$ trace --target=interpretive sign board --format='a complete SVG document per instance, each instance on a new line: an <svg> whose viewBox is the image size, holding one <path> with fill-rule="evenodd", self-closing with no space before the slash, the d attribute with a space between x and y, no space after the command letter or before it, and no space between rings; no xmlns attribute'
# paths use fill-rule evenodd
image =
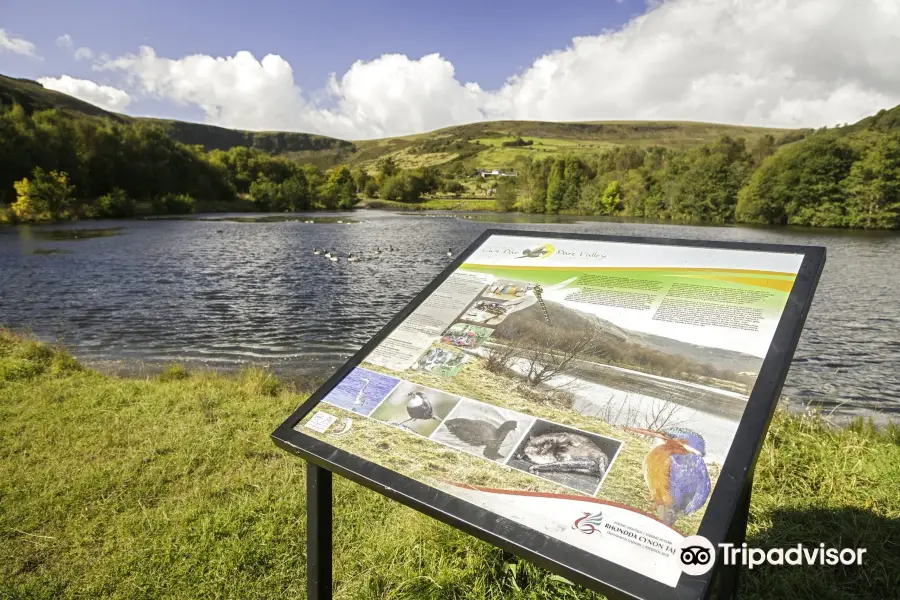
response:
<svg viewBox="0 0 900 600"><path fill-rule="evenodd" d="M706 597L715 570L697 576L685 572L681 551L687 537L702 535L716 547L744 517L754 466L825 260L825 248L489 230L479 239L272 434L278 444L314 465L346 477L612 597Z"/></svg>

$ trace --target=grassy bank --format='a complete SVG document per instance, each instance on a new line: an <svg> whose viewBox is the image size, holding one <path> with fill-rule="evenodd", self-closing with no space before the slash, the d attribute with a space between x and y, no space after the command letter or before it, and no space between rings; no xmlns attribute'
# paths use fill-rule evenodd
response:
<svg viewBox="0 0 900 600"><path fill-rule="evenodd" d="M153 379L115 379L82 368L63 351L0 332L0 598L304 598L304 475L302 462L276 449L267 435L301 400L304 393L286 389L264 370L249 370L232 377L173 369ZM785 547L799 542L869 548L863 567L772 567L755 570L746 578L745 598L893 598L900 586L900 433L861 427L833 431L818 420L780 414L775 419L757 468L750 527L750 544ZM595 596L385 499L337 478L335 549L337 599L591 598Z"/></svg>
<svg viewBox="0 0 900 600"><path fill-rule="evenodd" d="M369 209L380 209L418 211L426 210L478 212L482 211L493 212L498 210L496 203L493 199L430 199L422 202L412 203L374 199L369 199L358 203L354 208Z"/></svg>

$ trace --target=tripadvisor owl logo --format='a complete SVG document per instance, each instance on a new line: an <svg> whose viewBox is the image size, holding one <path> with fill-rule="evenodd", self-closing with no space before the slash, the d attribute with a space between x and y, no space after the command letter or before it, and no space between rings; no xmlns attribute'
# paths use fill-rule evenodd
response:
<svg viewBox="0 0 900 600"><path fill-rule="evenodd" d="M801 543L788 548L772 548L766 549L748 546L745 542L738 546L733 543L719 543L722 564L728 566L736 565L745 566L750 570L761 565L787 566L804 566L821 565L834 566L838 564L847 566L862 565L863 555L868 551L864 548L842 548L826 547L823 542L816 547L808 547ZM701 575L707 573L713 566L716 560L716 548L707 538L695 535L684 538L678 555L683 573L690 575Z"/></svg>
<svg viewBox="0 0 900 600"><path fill-rule="evenodd" d="M517 258L547 258L555 253L556 249L552 244L544 243L526 249L522 251L522 255Z"/></svg>

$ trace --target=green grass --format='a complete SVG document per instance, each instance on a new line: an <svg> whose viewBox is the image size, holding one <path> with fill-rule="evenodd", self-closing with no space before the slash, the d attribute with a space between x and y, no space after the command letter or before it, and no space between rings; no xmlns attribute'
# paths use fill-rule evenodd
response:
<svg viewBox="0 0 900 600"><path fill-rule="evenodd" d="M171 370L162 378L128 379L104 376L85 369L63 351L0 331L0 599L94 598L305 598L305 539L304 470L301 461L275 448L268 435L301 401L305 394L287 389L263 369L248 370L231 377ZM751 545L788 546L799 542L868 547L863 567L771 567L752 570L745 579L744 598L895 598L900 581L900 432L895 428L883 433L862 425L834 430L818 419L777 414L757 467L749 531ZM336 478L335 582L338 599L478 599L599 598L446 526Z"/></svg>
<svg viewBox="0 0 900 600"><path fill-rule="evenodd" d="M417 211L428 210L433 210L477 212L493 212L498 210L495 201L491 199L458 199L451 198L447 199L432 199L417 203L408 203L376 199L366 200L357 205L356 208L403 210Z"/></svg>

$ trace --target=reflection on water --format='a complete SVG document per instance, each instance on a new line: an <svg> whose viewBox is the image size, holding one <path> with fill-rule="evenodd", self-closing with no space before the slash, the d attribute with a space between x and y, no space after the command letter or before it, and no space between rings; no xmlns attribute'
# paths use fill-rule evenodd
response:
<svg viewBox="0 0 900 600"><path fill-rule="evenodd" d="M565 217L491 215L403 214L375 211L334 214L333 222L309 224L302 220L252 223L215 220L166 220L75 223L56 226L0 228L0 323L32 330L45 339L60 339L84 359L128 365L178 360L228 368L247 362L268 363L282 372L326 376L379 329L449 263L447 247L457 253L489 227L617 235L824 245L829 249L826 268L784 391L800 401L818 400L840 413L865 410L900 413L900 295L894 287L900 279L900 234L798 229L692 226ZM322 247L368 258L360 263L332 262L311 252ZM336 223L349 217L359 224ZM374 252L392 245L395 251Z"/></svg>

